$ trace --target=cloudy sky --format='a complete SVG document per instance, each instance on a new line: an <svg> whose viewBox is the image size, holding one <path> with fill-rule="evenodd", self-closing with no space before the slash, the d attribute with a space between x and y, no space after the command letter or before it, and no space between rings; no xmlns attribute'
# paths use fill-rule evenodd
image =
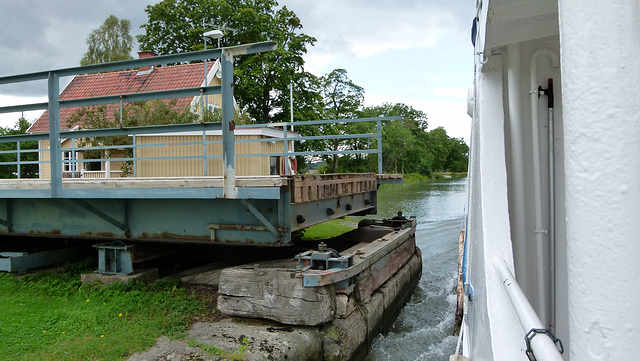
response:
<svg viewBox="0 0 640 361"><path fill-rule="evenodd" d="M305 69L319 75L323 75L338 67L346 69L350 78L365 89L365 105L402 102L427 113L430 130L439 126L446 127L449 136L469 139L470 120L466 113L466 95L473 78L473 60L470 39L470 26L475 10L474 0L334 0L279 0L279 4L287 6L299 16L304 27L303 32L317 38L315 46L310 48L305 60ZM90 31L100 26L110 14L131 20L133 36L141 33L140 26L146 22L145 7L159 0L1 0L0 5L0 76L19 74L43 70L77 66L86 49L86 39ZM0 84L0 106L46 101L46 82L35 82L19 87ZM0 114L0 126L12 126L20 114ZM26 113L27 119L35 119L40 113Z"/></svg>

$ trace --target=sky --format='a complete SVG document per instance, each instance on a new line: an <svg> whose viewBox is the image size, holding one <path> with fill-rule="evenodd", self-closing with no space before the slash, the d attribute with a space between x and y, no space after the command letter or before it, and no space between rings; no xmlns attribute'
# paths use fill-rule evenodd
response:
<svg viewBox="0 0 640 361"><path fill-rule="evenodd" d="M404 103L427 114L429 129L441 126L445 128L449 136L470 140L470 119L466 113L467 90L473 80L473 50L470 40L470 27L475 11L475 0L286 0L278 0L279 4L295 12L303 25L302 32L317 39L315 45L309 48L305 58L305 70L320 76L339 68L346 69L348 77L356 84L365 89L365 106L371 106L386 103ZM133 38L142 32L139 26L147 22L145 7L159 0L1 0L0 5L0 77L38 71L76 66L86 51L86 39L90 32L101 25L109 15L131 20ZM0 106L23 104L46 101L46 80L20 85L0 85ZM0 114L0 126L13 126L21 114ZM35 120L42 112L29 112L24 114L28 120ZM133 49L134 56L138 49L137 42Z"/></svg>

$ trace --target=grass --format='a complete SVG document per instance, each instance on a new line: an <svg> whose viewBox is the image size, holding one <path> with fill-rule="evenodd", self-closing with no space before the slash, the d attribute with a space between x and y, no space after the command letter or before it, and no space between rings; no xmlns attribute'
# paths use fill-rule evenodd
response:
<svg viewBox="0 0 640 361"><path fill-rule="evenodd" d="M161 281L151 285L136 283L125 285L119 283L107 286L97 285L81 285L79 271L19 278L8 274L0 274L0 360L123 360L132 354L144 350L153 345L158 336L165 335L173 339L183 337L194 315L204 312L204 303L177 286L177 282Z"/></svg>
<svg viewBox="0 0 640 361"><path fill-rule="evenodd" d="M345 218L337 219L329 221L316 225L310 227L304 230L302 238L304 240L308 240L323 239L335 237L350 231L357 227L355 227L347 223L356 221L346 217Z"/></svg>

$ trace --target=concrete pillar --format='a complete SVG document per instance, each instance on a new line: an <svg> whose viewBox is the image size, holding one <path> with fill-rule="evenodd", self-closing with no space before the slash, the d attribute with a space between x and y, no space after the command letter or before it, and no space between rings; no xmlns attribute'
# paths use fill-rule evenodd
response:
<svg viewBox="0 0 640 361"><path fill-rule="evenodd" d="M640 24L640 1L559 0L562 83L565 129L566 205L569 288L570 360L629 360L638 358L636 344L640 336L640 310L637 306L640 293L640 243L636 238L638 219L640 215L640 162L638 158L640 151Z"/></svg>

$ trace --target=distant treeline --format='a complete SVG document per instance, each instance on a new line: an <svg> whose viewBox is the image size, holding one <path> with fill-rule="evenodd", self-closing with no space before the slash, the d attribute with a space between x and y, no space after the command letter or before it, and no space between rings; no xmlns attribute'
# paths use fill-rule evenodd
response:
<svg viewBox="0 0 640 361"><path fill-rule="evenodd" d="M384 104L380 106L367 107L355 112L356 116L364 118L383 116L401 116L402 120L384 121L382 131L383 173L419 174L430 177L436 173L449 172L467 172L469 148L463 139L449 137L444 128L440 127L427 131L427 114L404 104ZM378 172L377 154L357 154L359 155L331 156L323 157L324 162L316 168L319 173ZM305 136L319 133L328 134L346 133L355 134L376 133L375 123L352 123L327 127L307 128L303 127L295 128ZM310 150L334 150L347 148L356 149L377 149L377 138L366 140L361 139L340 141L308 142L302 146ZM299 163L304 161L299 158Z"/></svg>

